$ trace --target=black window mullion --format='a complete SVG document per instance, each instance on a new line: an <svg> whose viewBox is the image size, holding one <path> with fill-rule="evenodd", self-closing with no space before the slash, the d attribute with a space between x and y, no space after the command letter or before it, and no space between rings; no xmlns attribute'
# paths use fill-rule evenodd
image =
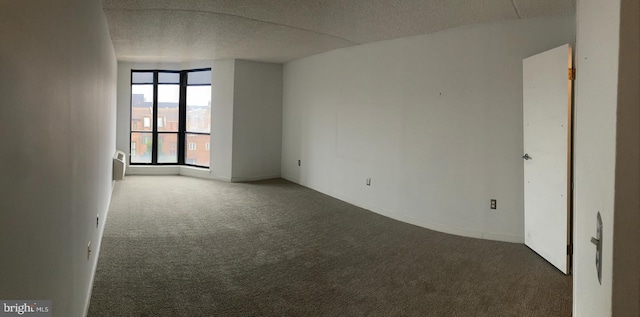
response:
<svg viewBox="0 0 640 317"><path fill-rule="evenodd" d="M182 71L180 74L180 82L179 105L179 117L178 140L178 164L185 164L186 148L185 150L186 142L186 102L187 80L188 71Z"/></svg>
<svg viewBox="0 0 640 317"><path fill-rule="evenodd" d="M151 161L148 163L130 163L137 165L153 165L176 164L174 163L159 163L159 139L163 133L174 134L177 136L176 152L177 156L177 164L181 165L196 166L201 166L186 163L187 145L188 143L186 138L187 134L204 135L211 135L210 133L196 132L187 132L187 94L188 86L211 86L211 84L188 84L188 76L190 72L207 71L211 71L210 67L209 68L195 69L176 71L154 69L156 70L131 70L130 77L132 87L133 85L133 75L137 72L145 72L152 73L152 82L136 82L135 85L153 85L151 131L138 127L138 129L133 130L133 121L129 119L130 131L129 139L130 147L134 133L150 133L152 142L151 155ZM160 73L179 73L179 86L178 131L174 132L164 131L159 131L159 122L158 118L159 104L158 94L160 82ZM133 117L133 105L130 108L130 117ZM166 81L162 84L175 84ZM130 105L133 97L129 95Z"/></svg>
<svg viewBox="0 0 640 317"><path fill-rule="evenodd" d="M158 152L158 124L157 120L158 114L157 116L158 108L158 71L154 71L153 79L154 83L153 88L153 99L152 122L152 164L157 164Z"/></svg>
<svg viewBox="0 0 640 317"><path fill-rule="evenodd" d="M129 143L129 157L128 161L131 165L131 149L133 130L133 126L132 122L133 114L132 95L132 92L130 89L129 93L129 106L130 110L129 123L130 127L129 132L130 130ZM133 86L133 71L131 71L129 85L130 83L130 88L131 90Z"/></svg>

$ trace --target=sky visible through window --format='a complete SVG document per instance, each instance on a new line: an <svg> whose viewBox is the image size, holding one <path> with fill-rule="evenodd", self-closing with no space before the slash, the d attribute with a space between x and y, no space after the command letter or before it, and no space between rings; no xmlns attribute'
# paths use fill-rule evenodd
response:
<svg viewBox="0 0 640 317"><path fill-rule="evenodd" d="M195 106L207 106L211 98L211 90L210 86L191 86L187 95L187 104ZM140 94L144 95L144 102L153 102L153 85L132 85L132 94ZM158 102L173 102L179 98L179 89L173 90L174 89L168 90L168 89L158 94Z"/></svg>

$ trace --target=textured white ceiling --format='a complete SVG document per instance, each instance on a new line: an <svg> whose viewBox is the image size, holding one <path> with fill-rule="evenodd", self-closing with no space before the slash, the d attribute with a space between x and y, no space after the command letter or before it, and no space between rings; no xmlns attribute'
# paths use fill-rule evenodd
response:
<svg viewBox="0 0 640 317"><path fill-rule="evenodd" d="M118 59L130 61L160 61L173 62L190 60L235 58L274 62L283 62L335 49L366 43L434 32L449 28L472 24L513 19L560 15L572 15L575 11L575 0L103 0L103 6Z"/></svg>

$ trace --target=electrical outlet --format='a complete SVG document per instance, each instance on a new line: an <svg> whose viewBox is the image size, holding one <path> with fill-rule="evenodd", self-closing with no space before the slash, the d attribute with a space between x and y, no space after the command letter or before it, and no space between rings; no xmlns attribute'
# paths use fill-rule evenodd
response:
<svg viewBox="0 0 640 317"><path fill-rule="evenodd" d="M91 250L91 243L89 240L87 250L87 261L90 260Z"/></svg>
<svg viewBox="0 0 640 317"><path fill-rule="evenodd" d="M366 180L366 184L367 186L371 186L371 178L367 178Z"/></svg>
<svg viewBox="0 0 640 317"><path fill-rule="evenodd" d="M490 204L491 209L497 209L497 200L495 199L491 199Z"/></svg>
<svg viewBox="0 0 640 317"><path fill-rule="evenodd" d="M298 166L301 166L301 160L298 160L297 162Z"/></svg>

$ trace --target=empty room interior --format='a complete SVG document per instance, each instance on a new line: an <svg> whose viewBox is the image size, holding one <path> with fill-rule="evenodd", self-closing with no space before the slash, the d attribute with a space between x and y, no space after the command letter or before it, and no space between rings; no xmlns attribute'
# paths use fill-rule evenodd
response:
<svg viewBox="0 0 640 317"><path fill-rule="evenodd" d="M640 3L636 0L485 0L478 1L294 0L98 0L22 1L0 0L0 153L0 254L0 316L28 316L30 307L53 316L557 316L597 317L640 316Z"/></svg>

